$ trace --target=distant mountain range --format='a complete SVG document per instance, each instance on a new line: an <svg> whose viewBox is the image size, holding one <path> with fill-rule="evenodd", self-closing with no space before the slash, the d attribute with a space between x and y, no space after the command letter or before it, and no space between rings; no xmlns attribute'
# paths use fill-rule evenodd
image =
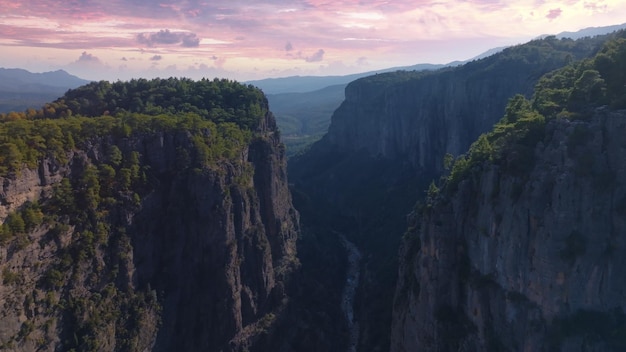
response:
<svg viewBox="0 0 626 352"><path fill-rule="evenodd" d="M261 88L266 94L299 93L310 92L334 85L346 84L360 78L365 77L379 73L392 72L400 70L412 71L433 70L449 66L453 66L461 64L463 62L456 61L448 64L419 64L411 66L400 67L396 67L347 75L339 76L292 76L277 78L269 78L244 82Z"/></svg>
<svg viewBox="0 0 626 352"><path fill-rule="evenodd" d="M410 66L396 67L341 76L294 76L256 80L244 82L261 88L267 96L270 104L270 109L274 112L284 140L288 148L288 155L293 155L323 136L326 132L333 112L344 99L344 90L348 83L360 78L382 73L402 70L407 71L435 70L447 67L460 65L487 57L502 51L505 47L497 47L489 50L477 56L464 61L456 61L445 64L418 64ZM23 111L28 108L37 108L61 96L68 90L85 84L89 81L73 76L62 70L42 73L33 73L20 69L8 69L0 68L0 112ZM605 34L625 28L626 24L601 27L592 27L573 32L564 32L554 35L558 38L579 38ZM538 38L549 36L544 34Z"/></svg>
<svg viewBox="0 0 626 352"><path fill-rule="evenodd" d="M467 60L451 62L447 64L419 64L410 66L396 67L354 74L339 76L292 76L277 78L270 78L244 82L261 88L267 94L298 93L311 92L335 85L346 84L360 78L370 76L379 73L392 72L401 70L410 71L433 70L439 69L444 67L457 66L472 61L488 57L501 51L507 47L505 46L490 49L481 54ZM626 23L622 24L602 27L588 27L575 32L562 32L555 35L558 38L567 38L576 39L606 34L622 29L626 28ZM546 34L538 37L537 39L541 39L554 34Z"/></svg>
<svg viewBox="0 0 626 352"><path fill-rule="evenodd" d="M591 27L585 28L575 32L570 32L566 31L555 35L559 39L565 38L578 39L586 37L590 37L607 34L616 31L626 28L626 23L622 24L600 27ZM540 38L544 38L551 35L547 34L539 37Z"/></svg>
<svg viewBox="0 0 626 352"><path fill-rule="evenodd" d="M403 67L398 67L343 76L294 76L279 78L272 78L246 82L262 89L266 94L270 104L270 108L274 113L283 136L283 140L287 146L287 155L292 156L322 137L326 132L330 123L331 115L344 99L344 90L347 84L359 78L370 76L375 74L402 70L407 71L436 70L444 67L457 66L494 55L508 47L504 46L488 50L481 54L464 61L456 61L444 65L428 64L421 64ZM626 24L601 27L592 27L573 32L564 32L554 35L558 38L570 38L575 39L606 34L625 28ZM539 38L550 36L545 34Z"/></svg>
<svg viewBox="0 0 626 352"><path fill-rule="evenodd" d="M23 69L15 69L0 68L0 112L23 111L29 108L39 108L44 104L54 100L63 95L67 90L78 87L90 82L72 75L62 70L40 73L33 73Z"/></svg>

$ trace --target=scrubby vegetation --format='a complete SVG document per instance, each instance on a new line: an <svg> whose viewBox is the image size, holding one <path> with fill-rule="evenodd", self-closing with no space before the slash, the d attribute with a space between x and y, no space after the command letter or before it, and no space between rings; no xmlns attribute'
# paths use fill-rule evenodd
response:
<svg viewBox="0 0 626 352"><path fill-rule="evenodd" d="M488 161L502 166L503 170L522 177L532 171L535 145L544 138L544 128L547 121L560 118L575 119L587 119L598 107L607 106L612 109L626 108L626 87L623 83L626 79L626 32L621 32L616 38L607 42L596 56L569 65L543 76L537 83L533 97L529 100L521 95L517 95L509 100L504 116L494 127L492 131L481 135L471 146L468 152L456 159L446 180L446 187L451 190L473 170L479 169L483 162ZM584 130L576 129L570 137L570 141L577 144L583 143L588 136Z"/></svg>

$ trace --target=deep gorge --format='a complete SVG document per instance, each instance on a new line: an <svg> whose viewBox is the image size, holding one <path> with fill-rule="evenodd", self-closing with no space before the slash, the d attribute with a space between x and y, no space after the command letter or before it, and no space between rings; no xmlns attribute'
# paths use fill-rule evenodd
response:
<svg viewBox="0 0 626 352"><path fill-rule="evenodd" d="M163 79L89 83L36 110L0 115L0 271L0 349L10 351L196 351L518 351L621 351L626 345L625 286L618 269L624 266L625 152L626 34L620 33L574 40L549 37L513 47L483 59L434 71L396 71L358 79L346 86L344 101L334 113L328 133L303 153L288 159L266 96L258 88L227 80Z"/></svg>

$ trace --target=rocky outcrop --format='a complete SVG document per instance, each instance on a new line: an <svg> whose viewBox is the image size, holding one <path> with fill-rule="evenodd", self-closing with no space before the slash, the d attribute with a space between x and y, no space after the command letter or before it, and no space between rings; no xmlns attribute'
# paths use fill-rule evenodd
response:
<svg viewBox="0 0 626 352"><path fill-rule="evenodd" d="M487 351L500 350L523 351L616 351L624 349L626 282L621 271L625 264L626 226L624 215L626 200L626 148L623 137L626 127L626 113L599 109L590 121L552 120L546 127L545 139L534 148L535 166L521 174L513 174L494 164L487 162L465 179L450 196L441 196L421 209L404 241L394 307L391 351Z"/></svg>
<svg viewBox="0 0 626 352"><path fill-rule="evenodd" d="M124 156L137 151L144 179L140 187L121 194L119 199L106 198L102 202L113 202L98 224L104 234L81 231L47 220L33 230L0 246L0 344L5 351L31 350L52 351L78 346L82 350L131 350L142 351L201 350L224 351L263 350L287 301L286 282L297 263L295 243L299 229L299 217L292 205L287 183L285 157L272 114L268 112L249 144L234 158L218 160L215 164L199 168L181 166L182 150L192 157L196 151L192 134L182 131L133 134L129 137L101 136L92 139L84 146L69 153L65 164L49 158L40 162L37 170L24 169L12 177L3 179L0 213L2 219L29 202L38 201L44 209L63 179L78 180L89 168L106 160L108 147L116 146Z"/></svg>

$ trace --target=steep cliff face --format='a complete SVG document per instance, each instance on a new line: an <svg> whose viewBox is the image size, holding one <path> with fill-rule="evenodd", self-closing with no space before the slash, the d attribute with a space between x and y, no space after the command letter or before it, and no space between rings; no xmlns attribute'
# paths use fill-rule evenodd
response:
<svg viewBox="0 0 626 352"><path fill-rule="evenodd" d="M394 306L391 351L454 351L461 350L484 351L500 350L523 351L617 351L626 348L623 331L626 327L625 305L626 285L621 268L626 264L624 254L626 246L624 212L626 201L626 188L622 180L626 177L626 145L623 138L626 127L626 113L599 109L590 121L553 120L546 127L545 137L534 149L534 164L527 174L514 174L486 161L472 177L461 182L451 196L440 196L423 209L421 216L416 216L402 248L399 278Z"/></svg>
<svg viewBox="0 0 626 352"><path fill-rule="evenodd" d="M296 189L306 194L317 209L324 209L322 218L343 233L364 252L363 271L355 313L361 328L359 348L366 350L388 350L393 288L395 284L397 250L406 222L406 215L430 182L442 173L444 153L461 154L480 134L487 131L500 119L509 98L516 93L530 95L538 79L545 73L562 66L573 59L589 56L597 51L603 40L598 38L586 41L557 40L552 38L510 48L496 55L458 67L432 72L399 72L375 75L352 82L346 89L346 99L334 113L328 134L303 155L290 159L290 177Z"/></svg>
<svg viewBox="0 0 626 352"><path fill-rule="evenodd" d="M602 41L588 42L550 39L537 41L506 49L499 54L458 67L432 72L400 72L375 75L355 81L347 86L345 100L335 113L328 133L323 143L334 147L336 152L355 152L363 150L373 157L382 157L407 163L419 170L442 171L442 157L446 152L456 155L463 153L480 134L491 129L492 125L499 120L509 98L516 94L531 95L534 85L542 75L563 66L571 61L594 55Z"/></svg>
<svg viewBox="0 0 626 352"><path fill-rule="evenodd" d="M14 231L0 244L0 267L2 271L0 286L0 345L6 350L125 350L132 351L211 350L220 351L263 350L286 303L285 280L297 265L295 242L299 230L298 215L292 205L287 183L284 148L280 143L273 116L268 112L260 120L248 144L226 151L236 154L207 164L197 164L192 161L207 156L199 140L210 138L211 130L187 131L183 128L137 132L124 135L93 136L79 146L64 154L63 160L48 158L41 160L34 169L26 167L2 180L0 220L11 225L17 211L26 220L26 209L33 209L43 217L35 225L9 226ZM119 153L120 160L110 156L113 146ZM100 200L92 211L89 207L94 197ZM139 162L131 166L123 167L134 158ZM95 171L96 181L89 177Z"/></svg>

